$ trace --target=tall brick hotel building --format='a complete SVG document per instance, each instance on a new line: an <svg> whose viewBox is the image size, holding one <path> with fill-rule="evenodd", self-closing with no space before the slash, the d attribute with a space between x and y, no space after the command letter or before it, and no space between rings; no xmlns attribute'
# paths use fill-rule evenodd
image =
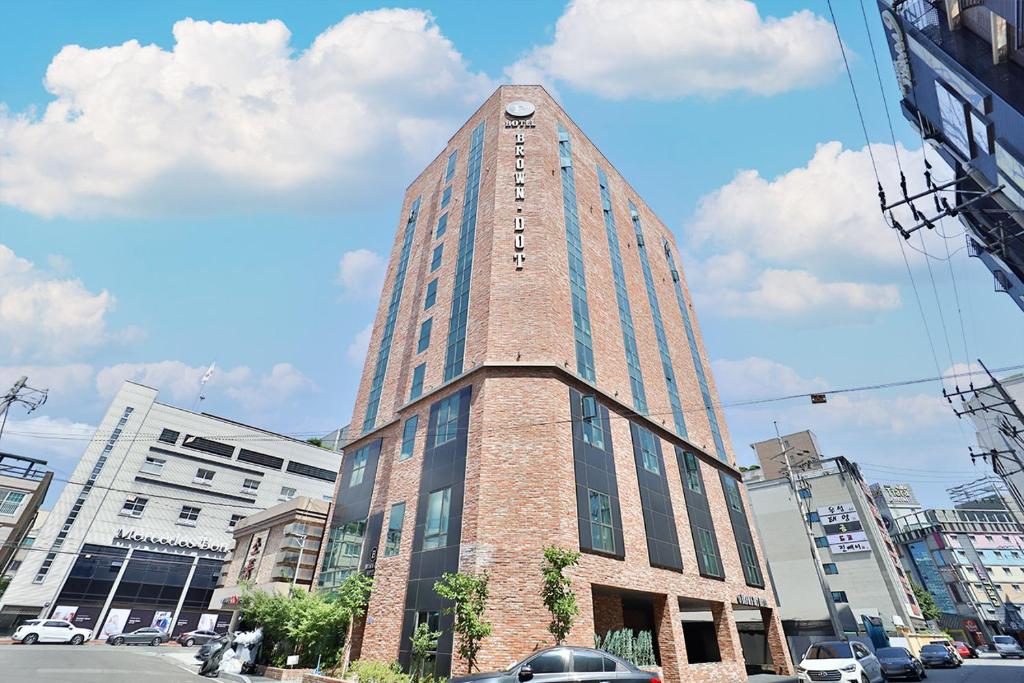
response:
<svg viewBox="0 0 1024 683"><path fill-rule="evenodd" d="M424 620L442 632L435 664L439 676L465 672L433 583L445 572L489 572L491 595L486 616L495 627L480 656L483 669L503 667L552 641L540 595L542 548L551 544L583 551L572 577L581 612L568 643L592 646L594 634L624 627L650 631L667 681L744 681L746 663L770 662L780 673L791 670L772 591L735 462L672 233L544 89L537 86L502 86L491 96L407 190L359 390L317 581L328 589L356 570L374 574L374 588L366 618L356 629L354 657L409 662L409 634Z"/></svg>

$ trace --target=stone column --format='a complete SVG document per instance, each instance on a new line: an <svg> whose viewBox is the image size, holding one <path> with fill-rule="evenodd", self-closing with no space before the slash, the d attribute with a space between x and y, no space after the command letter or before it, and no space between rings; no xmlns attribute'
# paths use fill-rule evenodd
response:
<svg viewBox="0 0 1024 683"><path fill-rule="evenodd" d="M731 604L722 603L712 603L711 610L722 662L738 662L742 664L744 660L739 642L739 636Z"/></svg>

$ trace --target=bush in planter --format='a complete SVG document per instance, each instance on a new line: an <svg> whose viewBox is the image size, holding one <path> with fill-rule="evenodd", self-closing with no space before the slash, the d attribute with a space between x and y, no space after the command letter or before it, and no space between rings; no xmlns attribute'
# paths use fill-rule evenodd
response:
<svg viewBox="0 0 1024 683"><path fill-rule="evenodd" d="M397 662L388 663L371 660L355 660L349 665L347 674L357 679L358 683L410 683L410 676L404 673Z"/></svg>
<svg viewBox="0 0 1024 683"><path fill-rule="evenodd" d="M638 633L634 645L634 664L639 667L652 667L656 665L654 653L652 637L650 632L645 630Z"/></svg>
<svg viewBox="0 0 1024 683"><path fill-rule="evenodd" d="M635 636L631 629L622 629L618 631L611 631L606 634L603 643L601 637L595 634L595 643L596 647L635 665L643 667L657 666L654 656L652 634L648 631L642 631Z"/></svg>

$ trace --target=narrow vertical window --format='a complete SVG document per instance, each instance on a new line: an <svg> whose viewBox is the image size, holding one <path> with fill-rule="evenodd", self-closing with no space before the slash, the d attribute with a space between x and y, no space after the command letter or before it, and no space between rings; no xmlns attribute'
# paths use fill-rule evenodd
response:
<svg viewBox="0 0 1024 683"><path fill-rule="evenodd" d="M369 447L364 447L357 450L353 457L353 466L348 487L354 487L359 485L363 482L368 460Z"/></svg>
<svg viewBox="0 0 1024 683"><path fill-rule="evenodd" d="M431 492L428 499L426 520L423 545L424 550L443 547L447 545L447 536L448 528L451 487Z"/></svg>
<svg viewBox="0 0 1024 683"><path fill-rule="evenodd" d="M650 472L660 476L660 467L656 449L655 436L647 429L639 428L638 433L640 438L641 460L644 468Z"/></svg>
<svg viewBox="0 0 1024 683"><path fill-rule="evenodd" d="M446 232L448 217L448 213L446 212L440 217L435 233L435 238L439 238L443 236Z"/></svg>
<svg viewBox="0 0 1024 683"><path fill-rule="evenodd" d="M429 347L432 325L432 318L427 318L421 325L419 338L417 348L417 353L421 353Z"/></svg>
<svg viewBox="0 0 1024 683"><path fill-rule="evenodd" d="M410 393L410 400L417 398L422 394L426 363L422 363L414 368Z"/></svg>
<svg viewBox="0 0 1024 683"><path fill-rule="evenodd" d="M592 490L588 490L589 494L592 545L595 550L615 554L615 545L610 498L607 494Z"/></svg>
<svg viewBox="0 0 1024 683"><path fill-rule="evenodd" d="M764 583L760 568L758 564L757 556L752 545L747 543L741 543L741 561L743 564L745 580L748 585L764 587ZM838 574L838 570L833 563L834 572L825 572Z"/></svg>
<svg viewBox="0 0 1024 683"><path fill-rule="evenodd" d="M457 149L448 156L446 171L445 176L445 182L450 181L453 177L456 166L457 154Z"/></svg>
<svg viewBox="0 0 1024 683"><path fill-rule="evenodd" d="M426 293L424 299L424 311L430 308L436 303L438 280L435 279L428 283Z"/></svg>
<svg viewBox="0 0 1024 683"><path fill-rule="evenodd" d="M456 438L459 424L459 394L455 394L440 402L437 413L437 421L435 430L434 447L443 444Z"/></svg>
<svg viewBox="0 0 1024 683"><path fill-rule="evenodd" d="M703 493L698 461L693 453L688 451L684 453L685 476L686 485L689 489L697 493Z"/></svg>
<svg viewBox="0 0 1024 683"><path fill-rule="evenodd" d="M440 266L442 262L442 257L444 245L440 244L434 249L432 257L430 270L433 272L437 270Z"/></svg>
<svg viewBox="0 0 1024 683"><path fill-rule="evenodd" d="M387 530L384 557L389 557L397 555L400 549L403 523L404 522L405 502L393 504L389 515L388 528Z"/></svg>
<svg viewBox="0 0 1024 683"><path fill-rule="evenodd" d="M413 453L415 440L418 424L418 415L414 415L404 422L402 442L399 456L399 460L405 460L411 457Z"/></svg>
<svg viewBox="0 0 1024 683"><path fill-rule="evenodd" d="M698 551L700 554L701 566L706 574L718 577L722 576L722 570L720 560L717 553L715 543L709 530L702 528L698 528L697 533L699 540L699 546Z"/></svg>
<svg viewBox="0 0 1024 683"><path fill-rule="evenodd" d="M604 432L600 416L599 407L595 396L591 395L583 395L581 399L582 433L584 442L602 450L605 450L605 441Z"/></svg>
<svg viewBox="0 0 1024 683"><path fill-rule="evenodd" d="M447 207L450 202L452 190L451 186L449 186L444 189L441 200L440 208L443 209Z"/></svg>

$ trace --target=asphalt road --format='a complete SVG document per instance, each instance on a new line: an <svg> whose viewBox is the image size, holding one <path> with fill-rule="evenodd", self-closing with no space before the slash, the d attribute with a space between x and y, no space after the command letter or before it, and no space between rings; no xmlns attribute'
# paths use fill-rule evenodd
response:
<svg viewBox="0 0 1024 683"><path fill-rule="evenodd" d="M189 652L175 647L152 648L145 646L113 647L97 644L80 646L58 645L0 645L0 680L4 683L140 683L197 683L219 680L200 677L195 673L197 667L188 670L171 655Z"/></svg>
<svg viewBox="0 0 1024 683"><path fill-rule="evenodd" d="M1004 660L997 658L984 656L979 659L968 660L960 667L956 669L928 669L928 677L925 683L1024 683L1024 660Z"/></svg>

